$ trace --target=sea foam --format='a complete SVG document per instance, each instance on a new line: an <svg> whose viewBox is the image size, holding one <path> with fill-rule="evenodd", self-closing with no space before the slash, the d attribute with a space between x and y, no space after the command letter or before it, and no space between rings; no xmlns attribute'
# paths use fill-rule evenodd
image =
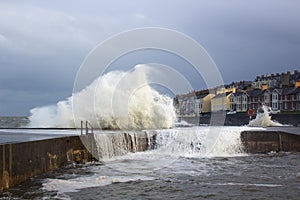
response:
<svg viewBox="0 0 300 200"><path fill-rule="evenodd" d="M81 120L90 122L94 128L109 129L126 129L128 130L169 128L173 126L176 117L174 108L172 98L161 94L152 88L148 82L148 73L152 69L146 65L137 65L132 71L111 71L99 77L84 89L79 92L75 93L70 97L65 100L59 102L55 105L32 108L29 127L57 127L70 128L79 127ZM74 106L76 107L75 113Z"/></svg>

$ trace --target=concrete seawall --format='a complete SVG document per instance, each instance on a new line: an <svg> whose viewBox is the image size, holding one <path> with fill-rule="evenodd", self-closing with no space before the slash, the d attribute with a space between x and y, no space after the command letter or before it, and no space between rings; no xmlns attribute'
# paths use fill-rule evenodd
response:
<svg viewBox="0 0 300 200"><path fill-rule="evenodd" d="M241 134L241 140L246 152L251 153L258 153L277 152L281 151L288 152L300 152L300 129L297 130L299 130L298 134L290 133L287 131L282 130L278 129L278 131L274 130L256 131L243 131Z"/></svg>
<svg viewBox="0 0 300 200"><path fill-rule="evenodd" d="M92 133L87 135L79 136L71 136L49 139L25 142L18 143L0 144L0 196L3 190L17 185L31 177L60 167L70 162L83 163L97 159L101 160L104 152L108 151L104 145L100 147L96 145L95 137ZM111 138L112 142L110 151L114 152L121 148L119 146L113 145L116 138L121 137L123 142L122 145L123 152L129 152L144 151L148 149L150 143L146 133L142 132L133 134L122 132L118 132ZM97 137L101 138L101 133Z"/></svg>
<svg viewBox="0 0 300 200"><path fill-rule="evenodd" d="M17 143L5 144L0 145L0 195L3 190L17 185L31 177L60 167L70 162L74 162L85 163L95 158L88 152L91 151L100 160L112 151L116 156L118 151L123 153L130 152L144 151L151 148L155 143L155 131L152 133L141 132L136 133L128 132L120 132L113 135L106 136L100 134L95 136L91 134L82 136L70 136L51 139ZM240 136L245 149L249 153L264 153L272 151L277 151L300 152L300 128L294 127L275 127L264 130L259 130L243 131ZM94 138L98 138L100 142L97 147ZM111 143L110 148L106 147L108 143L108 138ZM101 145L102 140L103 145Z"/></svg>
<svg viewBox="0 0 300 200"><path fill-rule="evenodd" d="M68 162L84 162L89 161L90 155L82 143L78 136L68 136L70 137L65 137L43 140L34 141L28 142L5 144L0 145L0 194L3 189L11 187L20 183L31 177L60 167Z"/></svg>

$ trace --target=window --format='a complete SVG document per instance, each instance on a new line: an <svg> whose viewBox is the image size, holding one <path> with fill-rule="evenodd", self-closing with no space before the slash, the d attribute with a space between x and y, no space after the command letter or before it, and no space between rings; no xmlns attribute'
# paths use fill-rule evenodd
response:
<svg viewBox="0 0 300 200"><path fill-rule="evenodd" d="M276 93L275 92L272 96L272 97L274 100L278 100L278 94Z"/></svg>
<svg viewBox="0 0 300 200"><path fill-rule="evenodd" d="M294 110L296 106L296 105L293 101L292 106L293 111Z"/></svg>
<svg viewBox="0 0 300 200"><path fill-rule="evenodd" d="M287 102L285 102L284 105L284 109L287 109Z"/></svg>
<svg viewBox="0 0 300 200"><path fill-rule="evenodd" d="M278 108L278 103L277 102L273 102L272 104L272 108L275 110L279 109Z"/></svg>

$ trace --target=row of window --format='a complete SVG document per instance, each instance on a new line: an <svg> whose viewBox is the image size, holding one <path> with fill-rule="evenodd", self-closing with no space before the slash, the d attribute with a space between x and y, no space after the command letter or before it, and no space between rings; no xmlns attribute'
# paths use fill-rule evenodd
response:
<svg viewBox="0 0 300 200"><path fill-rule="evenodd" d="M261 98L257 97L252 97L250 98L251 102L257 102L261 101ZM243 96L241 99L241 97L236 97L236 101L240 102L242 98L242 102L243 101L245 102L247 101L247 97ZM291 98L291 100L298 100L296 99L300 100L300 93L298 96L298 99L296 95L292 95ZM272 95L272 100L279 100L278 96L279 95L275 93L275 94ZM283 96L282 100L289 100L288 97L289 96L284 95L286 96ZM234 97L230 97L230 102L235 102L235 98ZM265 94L264 99L265 101L269 100L268 96L266 95Z"/></svg>
<svg viewBox="0 0 300 200"><path fill-rule="evenodd" d="M276 102L273 102L272 104L272 108L276 110L277 109L286 109L284 110L291 109L293 110L298 109L299 111L300 107L300 103L298 102L299 103L294 102L289 104L290 103L284 102L285 103L280 103L280 104Z"/></svg>

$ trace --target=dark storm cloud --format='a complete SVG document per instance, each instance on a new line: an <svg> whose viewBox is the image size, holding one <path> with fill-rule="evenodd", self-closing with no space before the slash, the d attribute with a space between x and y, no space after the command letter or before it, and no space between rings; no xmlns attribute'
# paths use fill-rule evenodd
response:
<svg viewBox="0 0 300 200"><path fill-rule="evenodd" d="M172 25L173 27L180 26L180 29L190 35L206 48L213 58L218 66L223 76L225 82L229 82L232 80L251 80L257 75L267 73L278 72L282 72L299 68L300 59L297 55L300 50L300 26L296 25L300 23L300 16L298 10L300 3L296 1L253 1L245 3L242 1L210 1L205 4L200 3L196 6L192 7L189 15L181 14L181 20L175 24L175 21Z"/></svg>
<svg viewBox="0 0 300 200"><path fill-rule="evenodd" d="M298 54L300 50L300 16L299 12L300 2L291 0L285 1L276 0L247 2L234 0L224 1L159 1L155 2L139 0L140 1L85 1L17 1L1 2L0 13L0 115L27 115L30 108L56 102L71 95L73 82L79 67L85 57L96 45L112 35L128 29L147 26L154 26L170 28L187 34L204 46L216 63L226 83L236 80L252 80L256 75L298 69L300 65L300 58ZM198 89L204 86L193 81L194 87ZM172 61L168 61L171 66Z"/></svg>

